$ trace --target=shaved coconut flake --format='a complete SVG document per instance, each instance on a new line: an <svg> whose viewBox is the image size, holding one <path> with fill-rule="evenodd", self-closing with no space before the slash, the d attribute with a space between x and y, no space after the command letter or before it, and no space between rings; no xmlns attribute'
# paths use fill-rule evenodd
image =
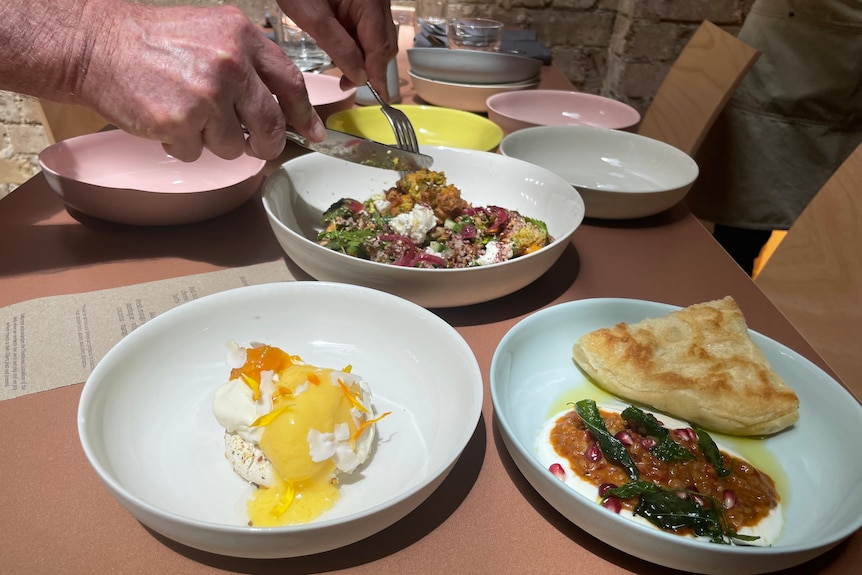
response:
<svg viewBox="0 0 862 575"><path fill-rule="evenodd" d="M318 463L330 458L336 453L336 441L333 433L326 433L311 429L308 434L307 439L309 446L309 454L313 462Z"/></svg>

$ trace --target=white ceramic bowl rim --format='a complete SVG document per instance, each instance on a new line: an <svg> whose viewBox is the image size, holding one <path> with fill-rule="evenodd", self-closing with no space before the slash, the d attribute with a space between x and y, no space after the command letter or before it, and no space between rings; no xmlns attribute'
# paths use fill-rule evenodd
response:
<svg viewBox="0 0 862 575"><path fill-rule="evenodd" d="M554 237L554 241L540 250L523 255L513 260L465 268L416 268L399 266L368 260L362 260L363 263L391 274L431 274L436 275L451 274L482 273L483 269L493 268L510 265L517 261L525 261L531 258L539 257L540 252L564 241L568 243L569 239L568 235L558 237ZM306 244L322 248L317 241L297 232L286 225L279 219L278 224L288 233ZM333 250L328 251L346 262L355 262L358 258ZM288 170L304 161L299 158L286 162L281 169ZM438 146L422 152L433 154L433 148L459 150L442 146ZM527 163L512 157L512 161ZM355 198L363 201L367 198Z"/></svg>
<svg viewBox="0 0 862 575"><path fill-rule="evenodd" d="M528 87L536 85L541 81L539 76L527 80L508 83L485 84L463 83L439 80L425 76L410 69L407 73L412 77L417 78L429 83L445 87L461 88L465 89L486 90L509 88Z"/></svg>
<svg viewBox="0 0 862 575"><path fill-rule="evenodd" d="M112 492L119 493L152 515L195 529L205 528L213 531L230 534L246 534L250 531L285 534L324 531L333 526L346 524L379 511L393 507L424 489L456 462L461 453L475 432L475 425L468 426L451 451L452 457L425 473L421 481L384 502L347 515L332 519L321 519L304 524L274 527L250 527L242 525L233 525L196 519L162 509L131 493L115 478L112 470L103 466L88 437L87 426L87 417L95 397L99 391L98 387L85 385L80 399L78 411L78 431L83 450L88 460ZM91 374L90 380L98 380L103 370L108 371L113 368L113 358L132 348L140 337L156 332L176 314L189 312L242 291L248 296L270 289L270 284L239 287L193 300L148 321L133 332L136 336L121 340ZM286 282L278 285L289 291L318 290L349 290L356 293L367 292L388 300L396 307L410 306L412 314L420 314L425 319L452 333L463 346L467 345L452 327L436 315L399 297L365 287L331 282L310 281L306 282ZM482 401L481 376L476 365L472 380L478 383L473 390L474 406L470 421L478 422L481 411Z"/></svg>
<svg viewBox="0 0 862 575"><path fill-rule="evenodd" d="M635 133L592 126L580 125L565 125L561 126L535 126L522 129L505 136L500 145L501 154L509 155L506 150L520 141L529 141L534 138L540 140L551 135L562 135L567 137L589 139L589 145L585 147L592 155L600 157L610 152L619 152L619 146L627 142L668 155L676 160L678 169L672 170L659 168L663 177L661 184L639 180L646 185L638 189L603 189L593 187L594 176L587 181L583 173L573 169L569 170L562 176L573 186L596 190L603 193L636 194L661 192L667 190L672 190L689 184L695 180L699 172L698 164L686 153L667 143ZM596 174L599 170L591 169L589 174Z"/></svg>

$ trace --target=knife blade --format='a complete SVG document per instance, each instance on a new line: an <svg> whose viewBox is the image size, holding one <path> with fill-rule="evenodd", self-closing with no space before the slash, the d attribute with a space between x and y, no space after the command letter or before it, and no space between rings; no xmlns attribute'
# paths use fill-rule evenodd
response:
<svg viewBox="0 0 862 575"><path fill-rule="evenodd" d="M331 129L327 129L327 138L321 142L312 142L300 135L287 130L286 135L288 139L303 147L326 155L362 165L403 172L415 171L424 168L429 168L433 163L433 157L423 154L410 152L399 148Z"/></svg>

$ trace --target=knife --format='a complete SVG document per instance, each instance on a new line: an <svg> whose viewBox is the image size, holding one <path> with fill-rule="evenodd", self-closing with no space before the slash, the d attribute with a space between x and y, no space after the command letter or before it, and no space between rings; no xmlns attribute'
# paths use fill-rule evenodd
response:
<svg viewBox="0 0 862 575"><path fill-rule="evenodd" d="M290 131L286 132L287 139L303 147L326 155L362 165L403 172L408 172L430 167L433 163L433 158L428 155L406 151L399 148L327 128L327 138L321 142L312 142L300 135Z"/></svg>

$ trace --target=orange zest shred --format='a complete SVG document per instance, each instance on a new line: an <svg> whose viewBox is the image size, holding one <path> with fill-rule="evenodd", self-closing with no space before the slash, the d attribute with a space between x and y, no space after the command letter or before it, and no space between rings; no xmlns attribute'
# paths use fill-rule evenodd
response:
<svg viewBox="0 0 862 575"><path fill-rule="evenodd" d="M320 378L315 373L311 372L309 372L307 376L308 381L313 384L315 385L319 385L320 383Z"/></svg>
<svg viewBox="0 0 862 575"><path fill-rule="evenodd" d="M352 371L352 366L351 364L347 364L341 371L342 371L346 373L351 373Z"/></svg>
<svg viewBox="0 0 862 575"><path fill-rule="evenodd" d="M287 482L286 485L285 491L279 499L279 503L272 508L271 514L278 518L283 515L293 502L295 497L295 489L292 482Z"/></svg>
<svg viewBox="0 0 862 575"><path fill-rule="evenodd" d="M391 412L386 412L381 415L373 419L367 420L362 423L357 429L353 436L354 441L359 438L363 432L368 426L373 424L379 421L385 417L391 414Z"/></svg>
<svg viewBox="0 0 862 575"><path fill-rule="evenodd" d="M354 394L352 394L348 388L340 378L337 381L342 390L344 394L355 408L364 413L368 412L367 408L358 400Z"/></svg>
<svg viewBox="0 0 862 575"><path fill-rule="evenodd" d="M253 394L253 400L256 401L260 398L260 382L247 375L244 373L240 373L240 376L244 383L252 390Z"/></svg>
<svg viewBox="0 0 862 575"><path fill-rule="evenodd" d="M265 426L273 421L282 413L286 410L294 406L292 404L270 411L270 412L259 417L251 424L252 427Z"/></svg>

